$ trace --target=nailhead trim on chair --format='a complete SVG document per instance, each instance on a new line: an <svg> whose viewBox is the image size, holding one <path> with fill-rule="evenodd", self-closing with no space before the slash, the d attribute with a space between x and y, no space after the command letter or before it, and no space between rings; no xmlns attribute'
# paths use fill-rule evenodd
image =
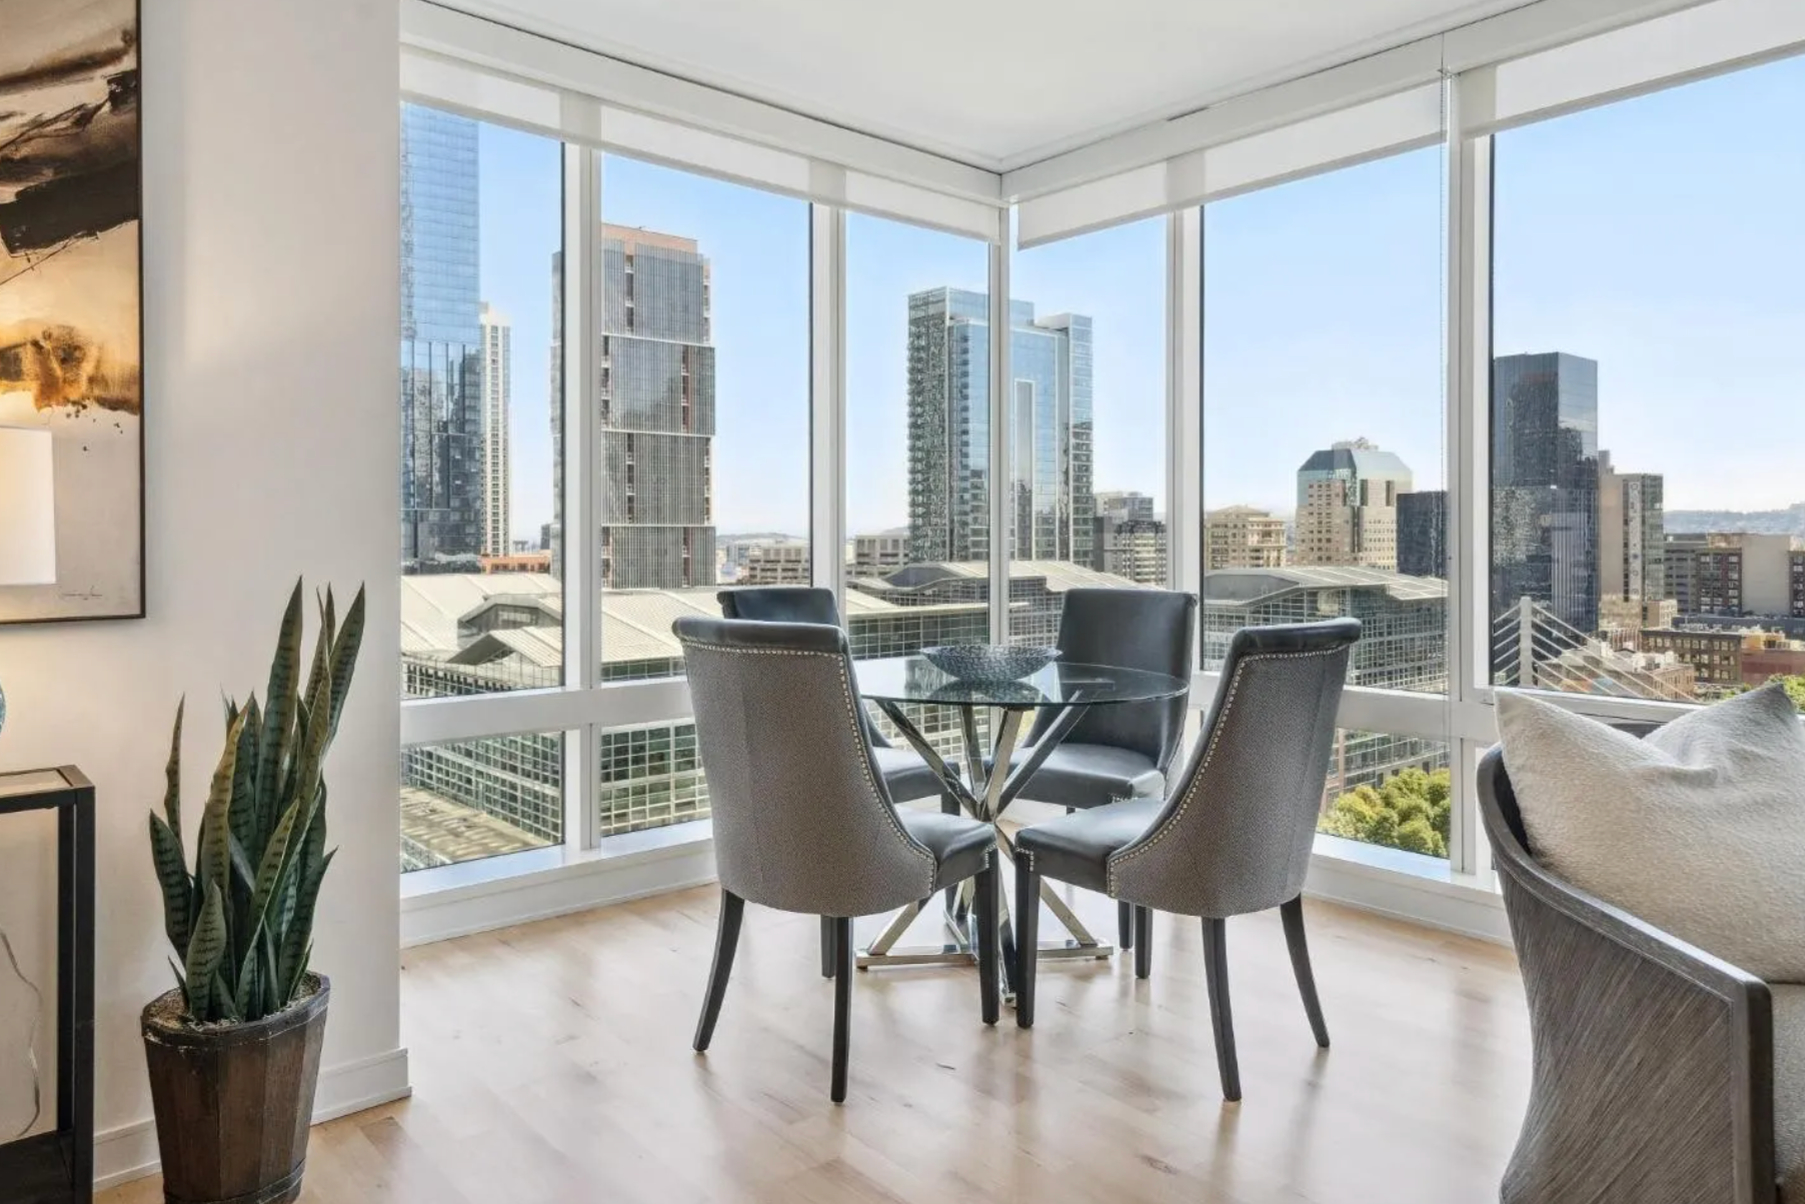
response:
<svg viewBox="0 0 1805 1204"><path fill-rule="evenodd" d="M1213 728L1209 743L1178 808L1151 838L1112 855L1107 862L1107 894L1113 898L1119 897L1118 869L1153 848L1179 825L1196 794L1214 755L1222 732L1222 725L1218 722ZM1225 715L1231 709L1244 669L1255 660L1301 659L1341 654L1342 648L1332 648L1307 652L1258 652L1245 655L1239 660L1217 716Z"/></svg>
<svg viewBox="0 0 1805 1204"><path fill-rule="evenodd" d="M683 642L687 645L718 652L745 655L797 656L826 658L835 661L842 689L843 702L861 741L865 740L864 729L860 723L851 683L847 673L845 656L837 653L798 649L749 648L691 640ZM893 800L890 805L880 808L898 841L913 855L925 859L927 866L927 886L923 897L932 894L937 887L939 863L934 854L908 834L898 818ZM881 801L888 798L886 791L880 788L868 754L860 759L862 771L876 798Z"/></svg>

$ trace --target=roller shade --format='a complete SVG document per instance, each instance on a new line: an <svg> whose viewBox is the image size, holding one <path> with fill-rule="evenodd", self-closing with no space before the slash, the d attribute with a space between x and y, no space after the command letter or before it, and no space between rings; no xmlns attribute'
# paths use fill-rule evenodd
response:
<svg viewBox="0 0 1805 1204"><path fill-rule="evenodd" d="M1466 73L1463 78L1462 111L1465 135L1473 136L1600 104L1805 49L1805 3L1800 0L1716 0L1702 5Z"/></svg>
<svg viewBox="0 0 1805 1204"><path fill-rule="evenodd" d="M1025 248L1109 226L1198 205L1205 201L1433 143L1443 138L1442 84L1435 82L1259 133L1169 157L1164 161L1021 202L1018 207L1018 245Z"/></svg>
<svg viewBox="0 0 1805 1204"><path fill-rule="evenodd" d="M1006 225L998 175L646 69L419 0L406 0L403 6L402 94L405 98L556 138L745 184L993 242L1002 242Z"/></svg>

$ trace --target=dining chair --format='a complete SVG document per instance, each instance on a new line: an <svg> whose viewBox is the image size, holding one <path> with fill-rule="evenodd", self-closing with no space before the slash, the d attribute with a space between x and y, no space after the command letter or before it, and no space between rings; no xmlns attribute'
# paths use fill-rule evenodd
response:
<svg viewBox="0 0 1805 1204"><path fill-rule="evenodd" d="M1040 882L1047 877L1100 892L1136 908L1135 974L1144 980L1151 971L1151 912L1155 910L1202 918L1207 988L1223 1095L1230 1101L1242 1098L1228 989L1225 930L1227 917L1279 907L1297 984L1318 1046L1328 1048L1329 1040L1309 961L1301 901L1350 652L1361 633L1359 620L1342 618L1321 622L1242 629L1230 641L1214 706L1186 769L1165 798L1142 798L1074 813L1023 829L1016 834L1017 1022L1023 1029L1034 1025Z"/></svg>
<svg viewBox="0 0 1805 1204"><path fill-rule="evenodd" d="M828 918L834 930L835 996L831 1099L845 1100L854 957L852 917L893 910L975 877L982 1021L994 1025L998 1016L998 906L994 828L973 818L897 808L876 766L864 727L846 634L829 625L684 617L672 626L684 650L700 755L709 786L721 899L714 961L693 1048L703 1053L709 1046L730 976L745 902Z"/></svg>
<svg viewBox="0 0 1805 1204"><path fill-rule="evenodd" d="M790 586L761 586L722 590L716 596L724 618L770 622L813 623L842 627L835 595L829 588ZM925 760L911 749L893 747L866 710L861 707L859 714L872 748L872 756L893 800L908 801L938 795L943 813L960 815L960 806ZM831 922L823 919L821 937L821 974L832 978L835 963ZM949 771L956 771L949 761Z"/></svg>
<svg viewBox="0 0 1805 1204"><path fill-rule="evenodd" d="M1102 806L1124 799L1163 796L1167 775L1183 739L1187 700L1183 694L1167 700L1094 708L1084 715L1023 788L1021 798L1067 807L1068 811ZM1115 666L1162 673L1188 681L1193 668L1197 597L1187 592L1122 588L1079 588L1065 592L1057 640L1063 662ZM1013 766L1030 758L1034 746L1059 717L1053 708L1039 713L1023 747L1010 759ZM1128 903L1118 907L1118 938L1122 949L1133 948L1136 926Z"/></svg>

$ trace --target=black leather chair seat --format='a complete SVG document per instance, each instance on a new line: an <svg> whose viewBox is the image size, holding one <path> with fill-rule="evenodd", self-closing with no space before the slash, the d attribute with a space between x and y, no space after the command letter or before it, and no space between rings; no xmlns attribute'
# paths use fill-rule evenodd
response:
<svg viewBox="0 0 1805 1204"><path fill-rule="evenodd" d="M972 877L982 870L995 842L994 830L990 825L969 817L909 809L898 809L897 814L907 831L934 854L938 863L935 889L943 889Z"/></svg>
<svg viewBox="0 0 1805 1204"><path fill-rule="evenodd" d="M1107 863L1110 856L1146 833L1160 813L1165 800L1151 796L1095 807L1021 829L1016 836L1017 853L1029 856L1033 868L1038 874L1107 894Z"/></svg>
<svg viewBox="0 0 1805 1204"><path fill-rule="evenodd" d="M940 780L923 758L912 749L874 745L872 749L873 760L893 799L899 802L939 795L942 791Z"/></svg>
<svg viewBox="0 0 1805 1204"><path fill-rule="evenodd" d="M1038 802L1076 808L1093 808L1119 800L1164 795L1164 779L1151 757L1131 749L1108 745L1066 742L1055 748L1023 789L1020 797ZM1022 749L1010 758L1013 767L1026 761L1032 749Z"/></svg>

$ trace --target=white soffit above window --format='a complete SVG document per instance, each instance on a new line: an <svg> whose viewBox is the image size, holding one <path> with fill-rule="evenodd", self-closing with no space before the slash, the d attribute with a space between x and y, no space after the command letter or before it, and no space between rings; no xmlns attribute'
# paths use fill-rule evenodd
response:
<svg viewBox="0 0 1805 1204"><path fill-rule="evenodd" d="M439 0L445 4L661 72L993 171L1016 167L1282 79L1296 77L1519 7L1529 0L1114 0L918 0L896 5L862 0Z"/></svg>
<svg viewBox="0 0 1805 1204"><path fill-rule="evenodd" d="M1004 176L1005 195L1018 197L1018 237L1026 247L1427 144L1443 137L1439 79L1450 76L1461 86L1461 135L1468 137L1797 51L1805 44L1805 0L1712 0L1574 38L1588 10L1597 25L1609 0L1545 0L1534 6L1370 58L1224 102L1200 113ZM1061 173L1088 174L1111 157L1136 165L1063 187L1055 183ZM1317 113L1284 123L1283 114ZM1556 28L1569 31L1566 41L1553 38ZM1167 147L1176 152L1141 163Z"/></svg>
<svg viewBox="0 0 1805 1204"><path fill-rule="evenodd" d="M402 96L558 138L826 203L867 211L994 242L1002 241L1005 215L996 174L588 52L420 0L403 3Z"/></svg>

